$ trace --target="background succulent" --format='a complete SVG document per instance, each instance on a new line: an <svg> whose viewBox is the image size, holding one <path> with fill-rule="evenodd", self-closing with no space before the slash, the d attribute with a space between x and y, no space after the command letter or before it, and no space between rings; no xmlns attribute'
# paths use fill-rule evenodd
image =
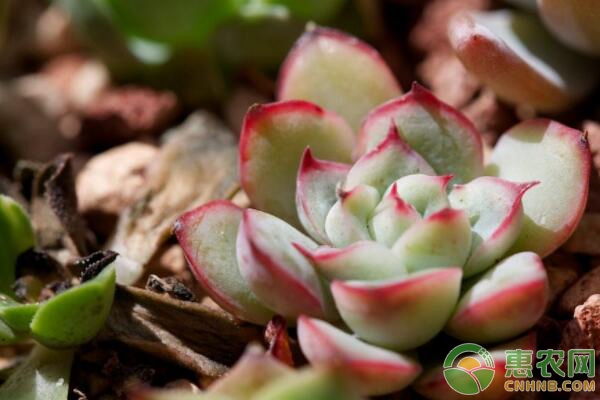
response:
<svg viewBox="0 0 600 400"><path fill-rule="evenodd" d="M359 383L363 394L381 394L398 390L414 381L422 370L414 358L396 352L419 348L443 330L460 340L491 344L510 339L530 329L544 312L548 301L548 280L540 257L550 254L569 237L581 217L587 196L590 167L590 152L584 134L559 123L542 119L522 122L505 133L487 158L478 132L465 117L417 84L405 95L376 51L357 39L329 29L312 28L300 39L285 61L279 80L279 102L251 107L246 116L240 140L239 158L242 186L256 209L242 209L227 201L211 202L180 217L174 230L196 277L215 301L238 318L255 323L265 323L276 313L294 323L298 318L298 332L301 349L313 365L336 368ZM428 385L422 381L416 386L426 394ZM339 318L354 335L345 332Z"/></svg>
<svg viewBox="0 0 600 400"><path fill-rule="evenodd" d="M597 21L600 14L600 6L597 2L586 0L540 0L536 1L515 2L525 10L501 10L464 13L455 17L449 26L449 39L457 55L466 68L494 90L497 95L508 102L543 112L560 112L572 106L593 90L599 79L600 31Z"/></svg>

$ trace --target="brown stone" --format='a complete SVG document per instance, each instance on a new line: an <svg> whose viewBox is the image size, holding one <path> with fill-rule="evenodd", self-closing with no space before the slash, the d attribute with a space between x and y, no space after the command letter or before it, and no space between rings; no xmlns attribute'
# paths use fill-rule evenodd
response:
<svg viewBox="0 0 600 400"><path fill-rule="evenodd" d="M600 267L596 267L585 274L570 287L562 296L559 301L557 309L559 313L566 315L573 313L577 306L582 304L592 295L600 293Z"/></svg>

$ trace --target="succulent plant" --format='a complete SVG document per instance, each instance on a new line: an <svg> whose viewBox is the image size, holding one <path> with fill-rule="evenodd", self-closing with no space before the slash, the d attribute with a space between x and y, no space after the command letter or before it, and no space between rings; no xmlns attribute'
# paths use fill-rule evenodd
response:
<svg viewBox="0 0 600 400"><path fill-rule="evenodd" d="M464 13L455 17L449 25L449 39L458 57L467 69L495 91L498 96L509 102L543 112L558 112L569 108L595 88L600 76L600 61L593 58L600 55L600 30L597 20L600 13L600 4L592 0L539 0L535 1L512 1L523 7L524 11L510 10Z"/></svg>
<svg viewBox="0 0 600 400"><path fill-rule="evenodd" d="M95 276L40 303L21 303L14 298L13 287L17 257L22 253L35 245L34 232L30 221L24 209L15 201L9 197L0 194L0 257L2 257L0 264L0 344L10 344L32 337L44 346L55 348L66 348L75 347L92 339L103 326L112 304L115 287L115 270L113 265L108 265Z"/></svg>
<svg viewBox="0 0 600 400"><path fill-rule="evenodd" d="M300 347L314 366L334 368L358 384L363 395L383 394L402 389L418 377L422 369L414 357L397 353L419 348L443 331L459 340L490 344L509 340L529 330L543 314L548 302L548 281L541 259L555 250L570 236L581 217L586 202L590 169L590 152L584 134L553 121L539 119L522 122L504 134L485 162L481 135L461 113L440 101L417 83L404 96L388 67L374 49L355 38L330 29L318 28L307 31L290 53L279 76L279 102L251 107L246 116L240 137L239 160L242 186L255 208L242 209L228 201L214 201L182 215L173 228L195 276L218 305L244 321L263 324L276 313L297 324Z"/></svg>

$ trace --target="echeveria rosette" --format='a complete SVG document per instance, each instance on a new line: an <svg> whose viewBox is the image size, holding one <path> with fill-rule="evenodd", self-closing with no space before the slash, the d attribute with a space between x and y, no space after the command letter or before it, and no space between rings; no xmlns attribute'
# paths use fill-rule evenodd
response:
<svg viewBox="0 0 600 400"><path fill-rule="evenodd" d="M389 80L389 69L373 49L356 39L327 29L313 29L296 45L282 71L279 93L289 96L312 70L324 86L311 91L316 82L301 88L302 100L290 99L249 109L240 138L241 183L255 208L242 209L227 201L213 202L182 215L174 230L195 275L217 303L243 320L264 324L274 313L298 323L299 343L313 365L336 368L360 384L365 394L379 394L400 390L419 376L420 368L416 360L395 352L416 349L444 331L458 339L490 344L505 341L529 330L543 314L548 302L547 276L540 257L550 254L568 238L583 214L590 170L590 153L583 133L551 121L535 120L520 123L502 137L484 166L481 135L461 113L440 101L418 84L403 96L387 99L372 111L363 103L343 115L354 120L358 114L364 120L357 132L333 111L358 90L369 97L373 75ZM370 75L347 82L344 67L354 56L371 67L361 73ZM341 319L351 333L339 329ZM325 97L323 87L333 91Z"/></svg>

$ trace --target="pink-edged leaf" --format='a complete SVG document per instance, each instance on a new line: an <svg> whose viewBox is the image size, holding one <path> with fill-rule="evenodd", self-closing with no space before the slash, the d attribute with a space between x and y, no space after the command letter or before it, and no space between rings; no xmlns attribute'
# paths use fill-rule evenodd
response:
<svg viewBox="0 0 600 400"><path fill-rule="evenodd" d="M515 182L528 182L537 181L541 183L527 191L522 199L525 218L522 230L510 252L533 251L544 257L552 252L566 241L573 232L582 217L587 199L591 162L591 154L585 135L581 132L550 120L538 119L523 122L512 128L501 137L493 151L487 170L488 174Z"/></svg>
<svg viewBox="0 0 600 400"><path fill-rule="evenodd" d="M351 189L358 185L363 184L369 185L376 188L381 194L397 179L403 176L420 173L435 175L434 171L424 159L407 145L401 138L395 125L388 120L388 130L385 139L369 152L358 159L348 173L344 186L347 189Z"/></svg>
<svg viewBox="0 0 600 400"><path fill-rule="evenodd" d="M299 39L289 54L281 69L278 84L277 99L301 99L313 102L342 115L354 129L358 129L361 121L369 111L378 105L401 94L402 90L386 63L375 49L358 39L336 30L325 28L310 28Z"/></svg>
<svg viewBox="0 0 600 400"><path fill-rule="evenodd" d="M349 165L329 161L319 160L313 157L309 147L304 152L298 173L296 184L296 206L298 215L301 223L307 233L317 241L323 244L329 243L325 230L325 222L328 212L337 200L336 187L345 177L350 169Z"/></svg>
<svg viewBox="0 0 600 400"><path fill-rule="evenodd" d="M361 127L358 146L360 154L371 150L379 145L385 139L391 120L398 128L398 132L411 147L422 156L439 175L452 174L458 183L469 181L483 173L483 148L481 136L470 121L460 112L440 101L428 90L415 83L410 92L399 98L390 101L378 107L370 113Z"/></svg>
<svg viewBox="0 0 600 400"><path fill-rule="evenodd" d="M400 258L409 272L421 270L434 267L463 266L467 259L471 248L471 229L467 215L464 211L447 208L437 212L413 224L398 240L392 248L392 252Z"/></svg>
<svg viewBox="0 0 600 400"><path fill-rule="evenodd" d="M464 269L464 277L469 277L483 271L492 265L505 254L517 238L521 230L523 222L523 209L521 200L526 191L539 182L516 183L493 177L481 177L463 185L455 185L448 197L453 208L465 210L471 222L473 237L471 253Z"/></svg>
<svg viewBox="0 0 600 400"><path fill-rule="evenodd" d="M371 280L397 278L406 275L406 269L399 258L394 255L388 248L381 244L371 241L358 241L345 248L336 248L324 246L311 251L296 244L298 249L310 259L318 272L324 277L329 280L339 279L344 280Z"/></svg>
<svg viewBox="0 0 600 400"><path fill-rule="evenodd" d="M368 227L368 219L371 214L380 200L380 193L374 188L367 185L359 185L348 191L342 191L338 194L339 198L327 215L325 223L325 231L330 242L337 247L345 247L357 241L371 239Z"/></svg>
<svg viewBox="0 0 600 400"><path fill-rule="evenodd" d="M435 176L419 174L404 176L395 182L395 188L397 195L405 201L412 205L419 214L425 217L450 206L447 194L447 188L448 184L452 179L453 175L439 176Z"/></svg>
<svg viewBox="0 0 600 400"><path fill-rule="evenodd" d="M228 201L221 200L211 202L184 214L175 222L174 231L194 275L204 289L217 304L237 317L246 321L263 324L269 321L273 314L257 299L240 273L236 257L236 239L243 212L240 208Z"/></svg>
<svg viewBox="0 0 600 400"><path fill-rule="evenodd" d="M429 269L398 279L378 281L334 281L331 288L335 303L344 321L357 336L371 343L391 349L404 350L415 348L427 342L439 333L452 313L459 296L462 273L461 267L450 267L439 269Z"/></svg>
<svg viewBox="0 0 600 400"><path fill-rule="evenodd" d="M467 292L463 294L452 317L448 323L446 330L451 335L464 341L472 341L478 343L485 343L501 341L515 336L531 328L543 314L549 302L549 288L547 275L541 260L538 255L532 252L524 252L513 255L504 260L480 277Z"/></svg>
<svg viewBox="0 0 600 400"><path fill-rule="evenodd" d="M401 390L414 381L421 371L421 366L414 360L406 356L365 343L353 336L323 321L312 319L302 316L298 322L298 338L302 351L312 365L319 367L332 368L338 371L349 380L357 383L357 387L363 395L382 395Z"/></svg>
<svg viewBox="0 0 600 400"><path fill-rule="evenodd" d="M207 389L206 394L209 399L220 399L212 396L222 395L224 399L250 398L255 393L273 381L279 379L295 375L295 371L287 365L268 354L258 345L250 345L246 350L240 359L224 377L218 380Z"/></svg>
<svg viewBox="0 0 600 400"><path fill-rule="evenodd" d="M598 63L579 54L559 44L534 14L507 10L496 11L467 13L459 15L452 19L449 25L449 39L457 55L467 69L487 85L491 87L498 96L509 102L547 112L561 111L567 108L594 88L599 76Z"/></svg>
<svg viewBox="0 0 600 400"><path fill-rule="evenodd" d="M383 244L390 249L400 236L412 225L421 218L419 214L411 204L406 202L398 196L396 183L394 183L381 201L374 210L369 224L369 228L372 238L376 241Z"/></svg>
<svg viewBox="0 0 600 400"><path fill-rule="evenodd" d="M492 381L486 389L474 395L467 396L469 399L484 400L507 400L513 397L515 394L506 390L504 385L509 380L513 381L522 380L528 378L514 378L511 373L507 377L506 358L506 351L514 350L533 351L534 355L537 350L537 344L535 331L530 333L510 342L501 344L489 349L490 358L493 360L494 377ZM447 369L443 367L443 361L440 361L438 365L426 370L418 379L413 386L416 391L427 399L436 400L464 400L466 396L457 392L457 391L449 386L445 378L444 373ZM467 352L457 358L453 364L455 366L467 357L472 357L479 361L481 366L486 366L486 362L480 355Z"/></svg>
<svg viewBox="0 0 600 400"><path fill-rule="evenodd" d="M295 204L295 183L302 154L308 145L316 157L341 162L350 162L352 150L354 146L354 135L352 130L342 118L337 115L309 102L297 100L272 103L263 105L256 105L250 108L244 119L240 141L239 156L242 187L255 207L284 219L299 227Z"/></svg>
<svg viewBox="0 0 600 400"><path fill-rule="evenodd" d="M598 17L600 14L600 3L595 0L572 0L568 1L558 0L538 0L539 12L547 28L560 40L565 44L580 51L593 56L600 56L600 24L598 24Z"/></svg>
<svg viewBox="0 0 600 400"><path fill-rule="evenodd" d="M315 249L318 245L309 238L279 218L254 209L245 209L237 238L237 258L241 274L260 301L268 307L288 319L296 319L301 313L321 318L330 317L330 310L322 283L308 260L292 244L296 243L308 249Z"/></svg>

